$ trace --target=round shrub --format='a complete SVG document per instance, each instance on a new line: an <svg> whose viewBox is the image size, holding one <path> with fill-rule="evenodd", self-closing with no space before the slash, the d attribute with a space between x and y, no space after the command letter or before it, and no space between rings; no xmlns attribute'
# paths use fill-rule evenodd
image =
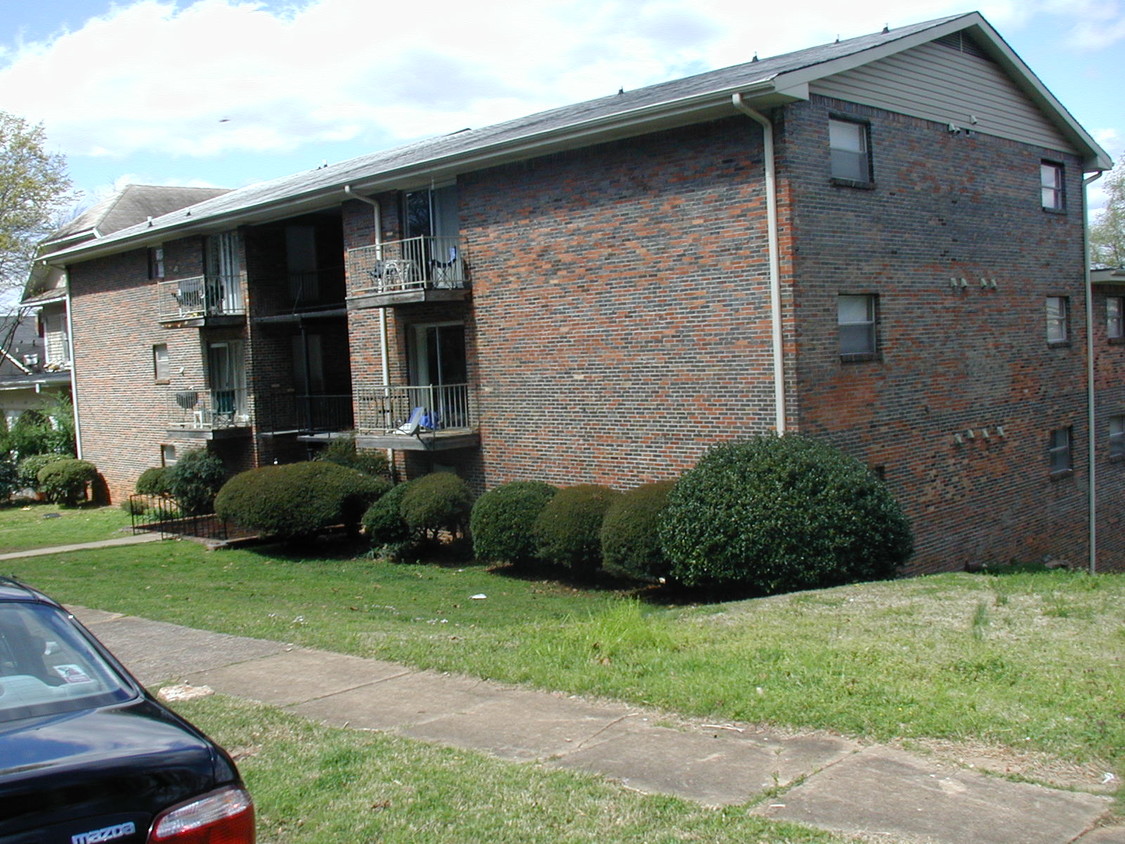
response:
<svg viewBox="0 0 1125 844"><path fill-rule="evenodd" d="M215 455L204 449L197 449L186 452L174 465L168 468L165 477L169 493L174 497L183 513L187 515L198 515L212 512L215 495L226 480L226 471L221 460Z"/></svg>
<svg viewBox="0 0 1125 844"><path fill-rule="evenodd" d="M73 458L68 458L49 463L40 470L37 477L38 488L48 501L66 506L76 506L87 499L87 490L98 479L98 472L93 463Z"/></svg>
<svg viewBox="0 0 1125 844"><path fill-rule="evenodd" d="M495 488L483 494L474 504L471 512L470 527L475 558L482 562L506 562L519 565L535 559L535 542L532 534L534 523L546 505L558 491L556 487L541 481L516 481Z"/></svg>
<svg viewBox="0 0 1125 844"><path fill-rule="evenodd" d="M861 463L821 440L794 435L766 436L716 447L680 478L671 492L660 530L661 544L675 578L687 585L736 584L765 593L813 588L892 576L913 550L910 526L887 487Z"/></svg>
<svg viewBox="0 0 1125 844"><path fill-rule="evenodd" d="M398 545L409 542L411 538L410 530L400 513L400 504L410 485L409 483L401 483L394 486L370 506L364 514L361 521L365 533L375 546Z"/></svg>
<svg viewBox="0 0 1125 844"><path fill-rule="evenodd" d="M22 489L38 490L38 476L41 469L52 463L67 459L74 459L71 455L48 453L34 454L19 461L17 469L17 481Z"/></svg>
<svg viewBox="0 0 1125 844"><path fill-rule="evenodd" d="M606 512L601 529L601 543L604 569L614 573L645 580L655 580L666 577L670 574L659 540L659 525L674 481L661 481L641 485L615 498Z"/></svg>
<svg viewBox="0 0 1125 844"><path fill-rule="evenodd" d="M169 467L150 467L142 472L135 483L135 490L136 494L165 496L170 494L169 475Z"/></svg>
<svg viewBox="0 0 1125 844"><path fill-rule="evenodd" d="M581 574L595 572L601 565L601 549L600 532L604 515L613 500L620 494L607 487L590 484L584 484L562 489L546 504L534 523L533 530L537 556L545 562L563 566Z"/></svg>
<svg viewBox="0 0 1125 844"><path fill-rule="evenodd" d="M443 529L456 536L464 532L472 506L472 495L464 480L450 472L437 472L414 479L404 493L399 505L399 512L403 520L411 531L434 537Z"/></svg>
<svg viewBox="0 0 1125 844"><path fill-rule="evenodd" d="M143 500L130 497L123 500L120 504L121 509L132 516L139 516L147 512L147 507Z"/></svg>
<svg viewBox="0 0 1125 844"><path fill-rule="evenodd" d="M286 538L309 537L338 524L353 529L367 507L390 488L390 483L332 463L314 461L261 467L237 474L220 489L215 499L215 512L219 517L261 534Z"/></svg>
<svg viewBox="0 0 1125 844"><path fill-rule="evenodd" d="M335 463L373 476L390 478L390 470L386 454L380 451L357 450L354 435L332 439L317 459Z"/></svg>

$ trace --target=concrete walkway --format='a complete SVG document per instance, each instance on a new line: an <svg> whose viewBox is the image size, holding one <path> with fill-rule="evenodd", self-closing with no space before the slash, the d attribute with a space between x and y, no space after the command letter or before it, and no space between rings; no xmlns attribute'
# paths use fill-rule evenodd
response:
<svg viewBox="0 0 1125 844"><path fill-rule="evenodd" d="M0 554L0 561L20 558L49 555L91 549L140 544L157 541L161 541L162 536L158 533L143 533L145 534L130 535L118 538L78 544L40 548Z"/></svg>
<svg viewBox="0 0 1125 844"><path fill-rule="evenodd" d="M146 685L172 681L207 686L223 694L259 701L334 726L387 731L417 739L478 750L500 758L598 773L642 792L675 795L711 806L746 804L752 812L880 842L926 842L930 844L1105 844L1125 842L1125 826L1104 826L1111 809L1110 797L1009 781L883 746L867 745L826 733L795 736L744 725L685 721L676 728L656 724L657 714L623 704L598 702L404 667L386 662L294 647L283 643L219 634L77 607L74 613L120 657ZM762 791L779 788L776 796L764 801Z"/></svg>

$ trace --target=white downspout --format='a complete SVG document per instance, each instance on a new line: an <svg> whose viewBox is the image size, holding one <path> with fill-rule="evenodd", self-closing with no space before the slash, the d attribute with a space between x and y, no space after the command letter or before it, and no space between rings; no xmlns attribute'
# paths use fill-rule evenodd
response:
<svg viewBox="0 0 1125 844"><path fill-rule="evenodd" d="M73 327L73 314L72 298L69 283L69 277L67 274L66 289L66 315L68 351L70 360L70 378L72 409L75 434L76 456L81 459L83 455L82 437L79 410L79 398L76 377L75 337ZM62 271L69 273L66 269Z"/></svg>
<svg viewBox="0 0 1125 844"><path fill-rule="evenodd" d="M350 197L370 205L373 209L374 239L374 244L376 252L376 260L382 260L382 240L381 207L378 201L358 194L352 190L350 185L344 185L344 193ZM390 383L389 374L389 345L387 312L385 307L380 307L379 312L380 338L380 349L382 373L382 385L385 391L389 390ZM387 449L387 457L389 464L393 467L393 449Z"/></svg>
<svg viewBox="0 0 1125 844"><path fill-rule="evenodd" d="M1088 488L1089 552L1088 570L1091 575L1096 574L1097 533L1096 524L1097 510L1095 449L1096 402L1093 327L1093 294L1090 263L1089 225L1087 203L1087 187L1103 175L1103 171L1098 171L1082 181L1083 244L1087 361Z"/></svg>
<svg viewBox="0 0 1125 844"><path fill-rule="evenodd" d="M758 123L763 129L763 152L765 172L770 286L770 298L775 405L775 427L779 435L786 434L786 404L780 282L779 252L776 183L776 165L774 149L773 124L768 118L746 104L741 93L731 95L734 107Z"/></svg>

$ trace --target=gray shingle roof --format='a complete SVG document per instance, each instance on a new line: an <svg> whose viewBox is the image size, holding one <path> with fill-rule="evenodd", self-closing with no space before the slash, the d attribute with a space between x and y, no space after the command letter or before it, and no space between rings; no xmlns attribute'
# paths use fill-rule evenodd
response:
<svg viewBox="0 0 1125 844"><path fill-rule="evenodd" d="M976 12L947 17L767 58L538 113L478 129L466 130L359 157L317 169L247 186L143 224L124 229L100 243L154 242L175 232L252 221L254 212L263 220L272 208L307 202L312 208L319 199L322 208L339 202L345 185L365 190L403 187L413 179L416 184L444 169L445 176L500 162L505 151L523 151L524 157L549 149L548 144L569 135L572 145L606 139L608 127L628 124L658 128L660 116L679 110L725 107L731 115L730 98L733 92L763 90L785 75L807 79L838 72L841 60L859 64L905 48L931 31L934 38L960 28L984 27L986 37L997 51L1008 54L1012 65L1022 70L1023 65ZM81 245L59 254L59 258L91 251Z"/></svg>

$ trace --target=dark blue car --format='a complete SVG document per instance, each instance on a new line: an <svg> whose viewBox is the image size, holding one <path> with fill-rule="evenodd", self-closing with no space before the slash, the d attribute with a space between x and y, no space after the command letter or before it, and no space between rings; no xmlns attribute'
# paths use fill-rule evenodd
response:
<svg viewBox="0 0 1125 844"><path fill-rule="evenodd" d="M0 577L0 844L142 844L159 841L180 844L251 844L255 840L253 804L230 757L199 730L154 699L64 608L38 591Z"/></svg>

